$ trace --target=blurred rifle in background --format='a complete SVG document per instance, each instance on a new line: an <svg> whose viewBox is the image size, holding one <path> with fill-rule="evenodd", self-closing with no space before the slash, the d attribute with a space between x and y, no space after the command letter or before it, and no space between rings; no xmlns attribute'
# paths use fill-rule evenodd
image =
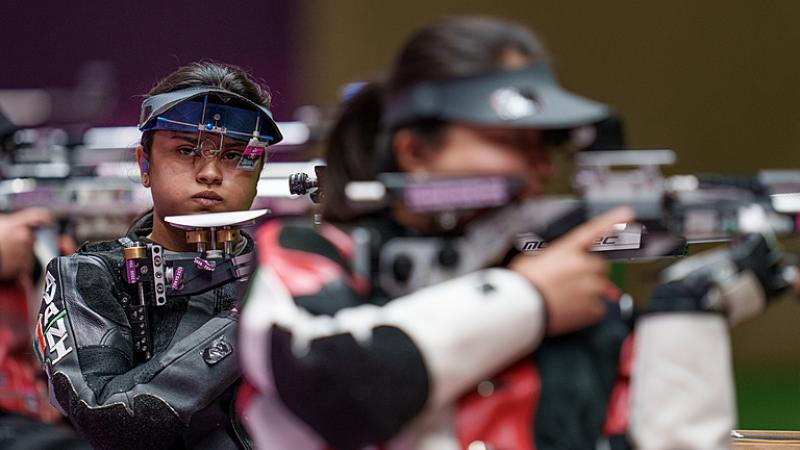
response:
<svg viewBox="0 0 800 450"><path fill-rule="evenodd" d="M60 223L60 232L71 234L77 242L115 238L125 234L133 219L153 206L149 191L141 185L139 171L134 159L134 148L139 142L140 134L136 127L107 127L89 128L77 138L62 128L44 127L17 130L6 137L0 153L0 212L10 212L30 207L40 207L48 210ZM307 213L313 204L307 199L290 195L284 179L291 173L306 170L319 162L270 162L265 166L258 184L258 193L253 208L269 208L279 215L295 215ZM299 123L284 125L287 129L302 127ZM294 141L296 147L307 143Z"/></svg>

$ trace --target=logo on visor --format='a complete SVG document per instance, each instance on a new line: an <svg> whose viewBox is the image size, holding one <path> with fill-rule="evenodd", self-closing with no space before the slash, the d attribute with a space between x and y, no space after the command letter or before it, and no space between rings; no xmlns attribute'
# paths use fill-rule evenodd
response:
<svg viewBox="0 0 800 450"><path fill-rule="evenodd" d="M536 114L540 110L540 106L531 94L523 92L517 88L501 88L494 91L490 97L490 102L491 106L500 119L509 121L518 119Z"/></svg>

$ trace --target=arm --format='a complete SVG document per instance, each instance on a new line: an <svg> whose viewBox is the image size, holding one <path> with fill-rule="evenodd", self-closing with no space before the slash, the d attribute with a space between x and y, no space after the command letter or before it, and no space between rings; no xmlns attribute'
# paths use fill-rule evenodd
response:
<svg viewBox="0 0 800 450"><path fill-rule="evenodd" d="M207 364L200 353L221 336L232 344L235 338L233 319L222 314L213 318L187 337L176 342L147 362L134 367L131 333L120 299L125 293L119 291L106 266L99 258L87 255L55 258L47 267L45 290L38 320L36 341L47 374L54 403L97 448L171 448L181 437L181 433L188 427L193 413L205 407L235 381L239 373L233 357L224 358L214 365Z"/></svg>
<svg viewBox="0 0 800 450"><path fill-rule="evenodd" d="M368 298L359 294L342 259L324 248L324 242L309 234L303 238L316 252L301 251L281 244L281 229L271 225L259 234L261 267L254 278L242 323L242 362L246 377L264 394L276 392L286 407L326 441L338 448L357 448L365 444L385 441L396 434L425 408L437 408L453 401L466 390L531 351L544 336L544 307L541 297L527 280L514 272L502 269L483 270L397 299L382 307L369 304ZM297 305L298 300L307 305L327 298L350 299L342 304L360 305L343 308L329 315L315 315ZM308 290L309 284L315 286L316 294Z"/></svg>
<svg viewBox="0 0 800 450"><path fill-rule="evenodd" d="M781 253L767 245L767 241L760 235L746 235L729 250L711 252L694 256L671 267L667 280L656 288L651 297L648 312L637 323L635 342L635 361L631 405L631 435L637 448L649 450L670 449L722 449L731 447L730 433L736 422L736 409L729 337L729 327L760 314L769 301L789 286L782 279Z"/></svg>
<svg viewBox="0 0 800 450"><path fill-rule="evenodd" d="M0 245L0 280L13 280L23 274L30 274L33 263L34 228L48 223L52 220L46 211L34 208L30 208L13 213L0 215L0 235L5 236Z"/></svg>

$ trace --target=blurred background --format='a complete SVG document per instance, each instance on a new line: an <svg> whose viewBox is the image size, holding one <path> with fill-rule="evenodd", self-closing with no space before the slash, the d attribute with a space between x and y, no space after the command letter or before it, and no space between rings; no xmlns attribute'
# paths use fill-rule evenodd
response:
<svg viewBox="0 0 800 450"><path fill-rule="evenodd" d="M307 160L316 156L321 120L332 112L345 83L379 77L404 39L414 28L445 16L459 14L488 14L518 21L535 29L549 48L557 75L566 88L612 105L624 119L629 148L673 148L679 160L667 173L709 172L753 175L758 169L800 168L800 60L795 56L800 39L800 1L786 0L766 2L734 1L545 1L407 0L400 2L357 0L232 0L223 4L151 0L132 2L85 1L68 3L4 1L0 23L0 105L14 121L24 125L55 124L62 131L13 137L12 148L54 147L90 149L88 156L117 147L97 138L88 144L85 132L92 127L131 126L137 122L140 98L161 78L180 65L200 59L212 59L246 67L273 90L275 118L285 122L302 120L308 128L280 151L276 161ZM736 328L733 338L741 428L800 429L800 308L796 300L784 299L763 317ZM645 297L659 264L650 264L616 269L619 282L640 298ZM132 151L117 151L106 158L119 163L132 160ZM134 183L135 170L106 170ZM37 201L35 197L22 197L17 204L5 204L9 210ZM147 200L130 195L131 209L141 208ZM32 107L44 94L49 101L44 109ZM110 222L102 222L87 232L99 232ZM800 244L789 241L786 248L800 251ZM17 175L5 171L6 182ZM118 202L119 191L109 197Z"/></svg>

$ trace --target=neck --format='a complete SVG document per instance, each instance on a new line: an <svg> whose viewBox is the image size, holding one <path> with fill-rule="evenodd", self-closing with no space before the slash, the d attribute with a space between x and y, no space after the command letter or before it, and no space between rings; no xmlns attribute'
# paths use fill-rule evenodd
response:
<svg viewBox="0 0 800 450"><path fill-rule="evenodd" d="M194 251L196 249L193 245L186 242L185 231L174 227L165 222L158 214L156 210L153 213L153 228L151 233L148 238L169 250L180 252Z"/></svg>
<svg viewBox="0 0 800 450"><path fill-rule="evenodd" d="M468 212L464 211L457 213L455 219L456 221L451 228L442 228L442 224L438 222L436 216L429 214L423 214L415 213L401 206L392 209L393 218L401 225L407 228L424 232L433 232L439 234L443 234L462 233L464 229L478 214L477 212Z"/></svg>

